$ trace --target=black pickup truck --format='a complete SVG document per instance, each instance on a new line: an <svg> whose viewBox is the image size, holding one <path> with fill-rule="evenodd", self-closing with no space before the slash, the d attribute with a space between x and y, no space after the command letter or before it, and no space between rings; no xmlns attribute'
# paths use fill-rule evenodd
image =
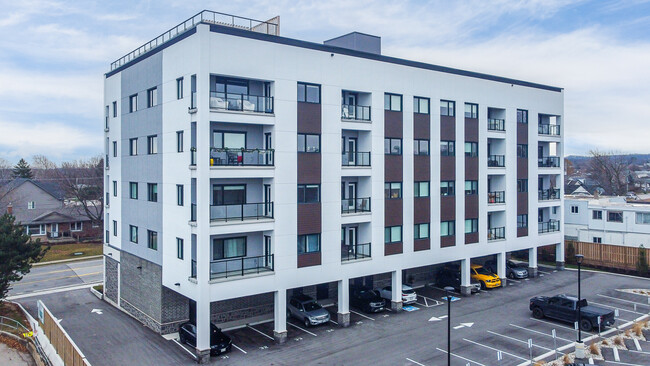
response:
<svg viewBox="0 0 650 366"><path fill-rule="evenodd" d="M529 308L532 312L534 317L538 319L546 317L570 323L578 322L578 314L577 307L578 301L577 297L568 295L557 295L552 297L540 296L531 298ZM601 320L600 326L603 328L614 324L615 320L614 311L595 306L589 306L585 298L580 301L581 319L580 328L584 331L590 331L598 326L598 316Z"/></svg>

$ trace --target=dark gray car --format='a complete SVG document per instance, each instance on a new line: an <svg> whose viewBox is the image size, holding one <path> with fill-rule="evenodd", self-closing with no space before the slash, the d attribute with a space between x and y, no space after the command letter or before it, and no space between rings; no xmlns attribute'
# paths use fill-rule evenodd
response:
<svg viewBox="0 0 650 366"><path fill-rule="evenodd" d="M506 260L506 277L513 279L521 279L528 278L529 274L528 272L527 265L523 264L518 264L510 260ZM485 262L484 267L493 273L497 273L497 265L495 260L489 260Z"/></svg>
<svg viewBox="0 0 650 366"><path fill-rule="evenodd" d="M316 325L329 322L330 318L330 313L326 310L312 298L303 294L292 296L287 305L287 319L292 317L300 320L306 326Z"/></svg>

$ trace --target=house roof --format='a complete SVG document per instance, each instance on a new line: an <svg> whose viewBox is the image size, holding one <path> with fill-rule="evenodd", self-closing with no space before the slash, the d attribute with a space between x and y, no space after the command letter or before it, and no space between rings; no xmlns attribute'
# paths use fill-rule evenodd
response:
<svg viewBox="0 0 650 366"><path fill-rule="evenodd" d="M62 188L58 184L51 182L47 182L26 178L15 178L2 186L3 190L7 193L19 187L23 184L27 182L31 182L38 187L58 200L63 200L65 196Z"/></svg>

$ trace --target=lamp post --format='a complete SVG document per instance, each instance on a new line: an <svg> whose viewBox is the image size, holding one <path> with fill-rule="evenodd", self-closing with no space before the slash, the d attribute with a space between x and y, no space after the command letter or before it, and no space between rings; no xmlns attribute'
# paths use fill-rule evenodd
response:
<svg viewBox="0 0 650 366"><path fill-rule="evenodd" d="M582 254L576 254L575 259L578 266L578 300L577 304L578 320L578 339L576 343L576 350L575 354L576 358L580 358L581 359L585 357L585 352L584 345L581 338L581 265L583 261L584 257Z"/></svg>
<svg viewBox="0 0 650 366"><path fill-rule="evenodd" d="M451 301L452 297L450 293L454 291L454 287L448 286L443 289L446 291L447 297L446 295L448 306L448 312L447 316L448 322L447 347L447 365L450 366L451 364L451 349L450 342L451 342L450 338L451 332L451 313L450 315L451 307Z"/></svg>

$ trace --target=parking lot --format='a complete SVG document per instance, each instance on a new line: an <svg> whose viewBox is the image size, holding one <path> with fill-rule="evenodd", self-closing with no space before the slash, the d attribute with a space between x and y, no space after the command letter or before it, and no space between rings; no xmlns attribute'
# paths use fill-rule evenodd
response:
<svg viewBox="0 0 650 366"><path fill-rule="evenodd" d="M327 307L332 315L331 323L313 327L306 327L294 318L287 321L288 338L286 344L278 345L273 342L273 322L265 322L225 331L232 338L234 346L229 354L212 358L212 363L227 365L356 365L360 364L433 366L446 364L447 306L443 300L444 292L433 287L418 288L418 302L398 313L388 311L376 314L367 314L352 308L350 327L341 329L336 323L336 305ZM573 342L577 334L571 325L548 320L535 320L528 309L528 298L539 295L552 295L560 293L576 293L576 272L570 270L557 272L552 269L540 268L540 278L510 281L505 288L484 291L452 302L451 322L452 330L452 365L521 365L530 359L528 340L532 341L532 356L536 357ZM621 323L633 320L648 313L647 297L620 292L618 288L650 288L650 280L603 273L583 272L583 294L592 304L619 310ZM121 361L132 356L142 365L177 364L194 364L188 347L183 347L173 340L165 341L120 311L111 309L95 319L106 325L112 317L118 317L122 323L131 323L138 333L128 336L128 348L119 350ZM108 308L108 304L84 295L78 307L68 303L63 306L49 305L54 314L63 313L63 324L94 365L114 365L116 348L103 347L106 332L115 332L112 326L88 331L74 323L82 321L74 314L74 309L83 307L84 317L90 317L89 309L96 307ZM647 344L641 344L641 351L621 353L619 363L595 362L604 365L650 365ZM120 334L110 334L112 345L126 344L118 341ZM497 360L498 351L502 356L502 361ZM555 344L552 334L554 328L556 333ZM138 348L148 352L138 354ZM54 298L43 300L52 303ZM591 335L583 332L583 338ZM105 357L103 353L114 354Z"/></svg>

